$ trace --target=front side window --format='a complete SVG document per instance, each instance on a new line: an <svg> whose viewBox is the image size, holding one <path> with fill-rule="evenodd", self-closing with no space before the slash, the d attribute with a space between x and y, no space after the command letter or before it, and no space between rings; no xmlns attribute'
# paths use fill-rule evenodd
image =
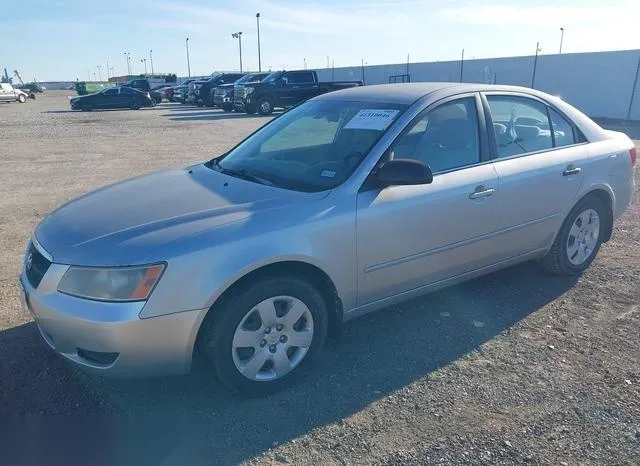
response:
<svg viewBox="0 0 640 466"><path fill-rule="evenodd" d="M126 94L135 94L136 92L137 91L131 88L126 87L122 87L121 89L121 93Z"/></svg>
<svg viewBox="0 0 640 466"><path fill-rule="evenodd" d="M498 157L506 157L549 149L553 148L553 143L546 105L538 101L524 97L510 96L491 96L487 96L493 123L493 127L496 138Z"/></svg>
<svg viewBox="0 0 640 466"><path fill-rule="evenodd" d="M118 89L116 88L111 88L113 89L108 89L104 91L104 95L110 96L117 95L118 93Z"/></svg>
<svg viewBox="0 0 640 466"><path fill-rule="evenodd" d="M242 177L266 184L302 191L323 191L337 186L348 178L378 140L405 109L406 105L384 103L322 100L306 102L288 111L241 143L218 162L209 162L208 167L231 175Z"/></svg>
<svg viewBox="0 0 640 466"><path fill-rule="evenodd" d="M469 97L445 103L429 111L412 124L396 143L390 153L390 157L397 159L402 158L422 161L430 167L433 172L440 172L474 164L480 161L478 122L476 103L474 97Z"/></svg>

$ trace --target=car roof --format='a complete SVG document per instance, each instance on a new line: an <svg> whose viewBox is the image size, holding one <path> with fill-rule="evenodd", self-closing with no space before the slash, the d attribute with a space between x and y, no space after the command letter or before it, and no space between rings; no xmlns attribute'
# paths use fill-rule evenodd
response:
<svg viewBox="0 0 640 466"><path fill-rule="evenodd" d="M426 95L438 92L444 97L469 92L494 91L525 92L531 94L539 93L532 89L515 86L468 83L436 82L421 82L419 83L404 83L361 86L340 90L318 96L313 100L352 100L356 101L405 104L409 105Z"/></svg>

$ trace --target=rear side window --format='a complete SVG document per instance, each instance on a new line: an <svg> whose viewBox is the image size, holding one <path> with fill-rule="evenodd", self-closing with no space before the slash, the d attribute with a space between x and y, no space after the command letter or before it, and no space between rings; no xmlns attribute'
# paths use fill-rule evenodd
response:
<svg viewBox="0 0 640 466"><path fill-rule="evenodd" d="M121 89L121 93L126 94L135 94L136 92L135 90L127 87L122 87Z"/></svg>
<svg viewBox="0 0 640 466"><path fill-rule="evenodd" d="M552 108L549 108L551 119L551 125L553 129L555 141L555 147L559 147L568 146L576 143L576 140L573 127L565 118Z"/></svg>
<svg viewBox="0 0 640 466"><path fill-rule="evenodd" d="M506 157L544 150L553 148L553 143L546 105L530 98L511 96L487 96L493 123L499 157Z"/></svg>
<svg viewBox="0 0 640 466"><path fill-rule="evenodd" d="M287 75L289 84L299 84L312 83L314 82L313 73L311 72L294 72Z"/></svg>

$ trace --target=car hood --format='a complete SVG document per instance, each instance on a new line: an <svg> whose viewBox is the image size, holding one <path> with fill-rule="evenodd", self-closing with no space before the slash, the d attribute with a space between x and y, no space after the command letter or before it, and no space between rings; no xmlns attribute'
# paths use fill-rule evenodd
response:
<svg viewBox="0 0 640 466"><path fill-rule="evenodd" d="M113 184L70 201L46 217L35 230L36 240L52 255L55 263L94 266L110 266L129 265L167 259L168 252L162 247L182 241L188 241L189 237L233 223L245 221L257 214L277 209L285 209L294 204L324 197L327 193L302 193L258 184L228 176L200 165L189 168L156 173Z"/></svg>

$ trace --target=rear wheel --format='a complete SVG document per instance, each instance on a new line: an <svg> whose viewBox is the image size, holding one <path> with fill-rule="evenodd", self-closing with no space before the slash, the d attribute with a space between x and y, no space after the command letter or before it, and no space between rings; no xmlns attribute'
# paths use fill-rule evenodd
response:
<svg viewBox="0 0 640 466"><path fill-rule="evenodd" d="M258 106L258 111L261 115L265 116L270 115L273 111L274 109L273 104L270 99L266 98L264 98L259 101Z"/></svg>
<svg viewBox="0 0 640 466"><path fill-rule="evenodd" d="M231 297L212 310L204 323L199 336L199 346L212 365L218 379L231 390L246 395L261 395L273 392L291 384L299 374L305 371L322 351L326 339L328 318L325 300L317 289L302 279L289 276L262 279L240 289Z"/></svg>
<svg viewBox="0 0 640 466"><path fill-rule="evenodd" d="M595 258L601 246L606 226L606 222L610 221L605 207L599 199L593 196L588 196L578 202L566 218L549 252L542 260L542 264L552 273L560 275L577 275L583 272Z"/></svg>

